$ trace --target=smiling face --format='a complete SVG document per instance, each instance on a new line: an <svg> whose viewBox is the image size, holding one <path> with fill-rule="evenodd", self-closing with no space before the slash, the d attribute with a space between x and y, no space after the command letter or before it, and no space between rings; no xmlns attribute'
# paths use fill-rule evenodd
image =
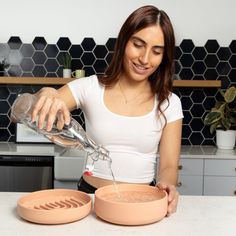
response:
<svg viewBox="0 0 236 236"><path fill-rule="evenodd" d="M164 52L164 35L160 26L158 25L154 25L143 29L139 31L132 35L128 41L126 46L125 51L123 62L124 74L123 74L126 78L137 81L142 81L147 79L159 66L161 64Z"/></svg>

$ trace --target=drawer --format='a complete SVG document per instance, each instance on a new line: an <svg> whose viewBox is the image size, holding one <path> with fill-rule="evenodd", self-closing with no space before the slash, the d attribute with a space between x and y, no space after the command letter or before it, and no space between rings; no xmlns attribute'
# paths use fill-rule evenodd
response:
<svg viewBox="0 0 236 236"><path fill-rule="evenodd" d="M210 195L227 196L231 196L236 195L236 177L223 177L209 176L205 176L204 179L204 195Z"/></svg>
<svg viewBox="0 0 236 236"><path fill-rule="evenodd" d="M203 159L187 159L181 158L179 164L179 175L203 175Z"/></svg>
<svg viewBox="0 0 236 236"><path fill-rule="evenodd" d="M204 175L209 175L226 176L235 176L236 178L236 160L230 160L226 159L224 160L205 160Z"/></svg>
<svg viewBox="0 0 236 236"><path fill-rule="evenodd" d="M180 194L183 195L202 195L203 189L203 176L179 176L178 185L177 183L177 188Z"/></svg>

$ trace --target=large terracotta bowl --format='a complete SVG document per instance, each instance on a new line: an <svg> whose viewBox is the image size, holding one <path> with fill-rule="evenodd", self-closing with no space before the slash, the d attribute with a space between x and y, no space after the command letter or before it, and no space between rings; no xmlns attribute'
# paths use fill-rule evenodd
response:
<svg viewBox="0 0 236 236"><path fill-rule="evenodd" d="M24 219L31 222L42 224L62 224L71 222L79 220L83 218L89 214L91 210L92 206L92 202L90 196L83 192L75 190L61 189L52 189L50 190L44 190L33 192L22 197L18 200L17 205L17 211L20 216Z"/></svg>
<svg viewBox="0 0 236 236"><path fill-rule="evenodd" d="M167 212L167 192L160 190L156 187L146 185L130 184L119 184L116 189L114 185L106 186L98 189L95 193L95 199L94 208L97 216L104 220L115 224L128 225L141 225L153 223L159 221L166 216Z"/></svg>

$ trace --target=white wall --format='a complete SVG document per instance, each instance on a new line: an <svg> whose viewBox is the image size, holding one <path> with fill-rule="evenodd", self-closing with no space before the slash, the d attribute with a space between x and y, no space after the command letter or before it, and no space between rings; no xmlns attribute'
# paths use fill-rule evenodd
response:
<svg viewBox="0 0 236 236"><path fill-rule="evenodd" d="M48 43L56 43L60 36L68 36L73 44L80 44L84 37L93 37L97 44L104 44L109 37L117 37L118 32L123 22L131 12L140 6L150 4L155 5L161 9L165 10L172 20L176 32L177 46L184 39L192 39L196 46L204 45L208 39L217 39L221 46L228 46L233 39L236 39L236 0L65 0L4 0L0 0L0 5L1 9L0 20L1 24L0 29L0 43L6 43L10 36L20 36L24 43L31 43L35 36L44 36Z"/></svg>

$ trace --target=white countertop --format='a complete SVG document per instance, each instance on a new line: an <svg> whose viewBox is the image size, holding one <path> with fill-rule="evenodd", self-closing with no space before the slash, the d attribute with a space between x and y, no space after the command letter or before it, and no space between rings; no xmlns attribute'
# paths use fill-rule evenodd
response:
<svg viewBox="0 0 236 236"><path fill-rule="evenodd" d="M0 143L0 155L21 155L56 156L62 156L66 151L66 156L76 156L81 154L81 150L66 149L53 144L30 144L8 143ZM208 158L231 159L236 159L236 149L232 150L224 150L218 149L214 146L181 146L181 158Z"/></svg>
<svg viewBox="0 0 236 236"><path fill-rule="evenodd" d="M236 197L202 196L180 196L178 211L169 217L153 224L142 226L123 226L111 224L103 221L96 217L95 213L93 212L88 216L76 222L62 225L41 225L28 222L22 219L17 215L16 208L17 200L27 193L16 193L0 192L0 231L1 235L8 236L66 236L74 235L89 236L119 236L131 235L140 236L151 236L153 235L160 236L222 236L235 235L236 225L235 227L236 217Z"/></svg>

